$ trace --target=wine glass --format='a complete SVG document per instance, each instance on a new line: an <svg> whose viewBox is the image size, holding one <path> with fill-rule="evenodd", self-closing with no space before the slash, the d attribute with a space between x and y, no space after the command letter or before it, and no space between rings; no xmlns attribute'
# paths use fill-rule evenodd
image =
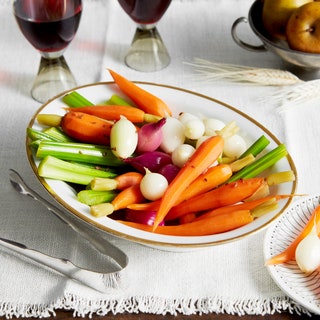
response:
<svg viewBox="0 0 320 320"><path fill-rule="evenodd" d="M25 37L41 54L41 59L39 69L31 90L31 94L34 99L42 103L46 102L49 99L61 92L76 86L76 81L67 64L63 55L64 51L68 45L73 39L78 28L82 11L82 0L13 0L13 9L16 20L21 31Z"/></svg>
<svg viewBox="0 0 320 320"><path fill-rule="evenodd" d="M128 53L125 58L126 64L133 69L140 71L147 72L157 71L166 67L170 62L170 57L161 37L156 27L156 23L160 20L168 8L172 0L117 0L123 9L137 25L136 31Z"/></svg>

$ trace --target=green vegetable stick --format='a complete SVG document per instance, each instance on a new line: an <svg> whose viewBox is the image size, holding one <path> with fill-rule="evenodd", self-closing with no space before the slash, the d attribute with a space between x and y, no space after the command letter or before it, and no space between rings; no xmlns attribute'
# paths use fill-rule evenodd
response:
<svg viewBox="0 0 320 320"><path fill-rule="evenodd" d="M239 158L243 158L250 154L251 154L255 157L261 152L269 145L270 141L263 135L257 139Z"/></svg>
<svg viewBox="0 0 320 320"><path fill-rule="evenodd" d="M114 191L106 191L86 190L81 190L77 195L77 199L82 203L89 205L89 206L98 204L103 203L108 203L112 201L118 193Z"/></svg>
<svg viewBox="0 0 320 320"><path fill-rule="evenodd" d="M43 140L39 145L36 155L39 158L43 158L49 155L59 158L59 159L72 161L89 163L98 165L113 166L122 166L125 164L113 154L109 146L105 146L73 142L65 142L47 141Z"/></svg>
<svg viewBox="0 0 320 320"><path fill-rule="evenodd" d="M96 169L73 163L56 158L52 156L46 156L40 163L38 169L38 173L40 177L53 179L60 180L67 182L84 185L87 185L96 177L113 178L117 175L114 173Z"/></svg>
<svg viewBox="0 0 320 320"><path fill-rule="evenodd" d="M258 175L265 170L273 165L288 154L285 146L284 144L280 144L280 145L263 156L262 157L246 167L234 174L227 182L232 182L241 179L250 178L254 177Z"/></svg>
<svg viewBox="0 0 320 320"><path fill-rule="evenodd" d="M73 91L63 96L62 101L68 105L70 107L74 108L88 106L93 106L94 104L88 100L76 91Z"/></svg>

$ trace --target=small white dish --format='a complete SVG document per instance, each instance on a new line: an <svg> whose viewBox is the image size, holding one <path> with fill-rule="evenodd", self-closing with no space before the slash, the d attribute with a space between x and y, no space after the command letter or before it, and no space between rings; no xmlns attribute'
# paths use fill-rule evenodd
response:
<svg viewBox="0 0 320 320"><path fill-rule="evenodd" d="M320 272L316 271L308 275L304 274L299 268L296 262L293 260L287 263L267 266L268 271L275 282L279 287L284 292L295 301L311 312L320 315ZM304 227L316 206L320 206L320 196L312 196L298 202L292 207L281 215L279 219L267 230L264 241L264 256L266 260L282 251L291 243Z"/></svg>

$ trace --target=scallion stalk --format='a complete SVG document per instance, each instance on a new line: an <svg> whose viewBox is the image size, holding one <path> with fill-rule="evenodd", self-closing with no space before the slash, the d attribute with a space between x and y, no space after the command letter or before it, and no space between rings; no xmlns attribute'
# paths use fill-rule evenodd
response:
<svg viewBox="0 0 320 320"><path fill-rule="evenodd" d="M36 155L39 158L43 158L49 155L53 156L60 159L78 162L82 162L99 165L110 166L120 166L125 164L113 154L109 146L105 146L89 144L73 142L65 142L47 141L43 140L45 141L41 141L38 147Z"/></svg>
<svg viewBox="0 0 320 320"><path fill-rule="evenodd" d="M70 107L74 108L88 106L93 106L94 104L76 91L73 91L63 96L62 101L68 105Z"/></svg>
<svg viewBox="0 0 320 320"><path fill-rule="evenodd" d="M234 174L228 181L228 182L232 182L241 179L247 178L251 178L255 177L265 170L273 165L288 154L285 146L284 144L280 144L279 146L267 153L263 156L251 164Z"/></svg>
<svg viewBox="0 0 320 320"><path fill-rule="evenodd" d="M52 156L46 156L40 163L38 169L38 173L40 177L54 179L77 184L87 185L96 177L113 178L117 175L114 173L96 169L62 160Z"/></svg>

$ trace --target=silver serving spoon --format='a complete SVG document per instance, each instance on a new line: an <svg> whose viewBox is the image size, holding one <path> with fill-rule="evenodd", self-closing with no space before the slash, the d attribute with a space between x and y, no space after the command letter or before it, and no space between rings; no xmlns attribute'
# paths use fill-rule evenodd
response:
<svg viewBox="0 0 320 320"><path fill-rule="evenodd" d="M44 205L49 211L53 213L61 220L65 223L86 240L95 249L102 254L113 259L113 260L118 266L118 272L125 268L128 264L129 260L127 255L121 250L112 244L98 233L94 232L93 231L72 219L65 213L42 197L27 185L17 171L10 169L9 172L10 177L10 181L13 186L15 190L24 195L30 196ZM33 250L26 247L22 244L6 239L0 238L2 240L2 244L10 244L10 246L14 246L15 243L19 248L25 247L25 249L39 253L38 251Z"/></svg>

